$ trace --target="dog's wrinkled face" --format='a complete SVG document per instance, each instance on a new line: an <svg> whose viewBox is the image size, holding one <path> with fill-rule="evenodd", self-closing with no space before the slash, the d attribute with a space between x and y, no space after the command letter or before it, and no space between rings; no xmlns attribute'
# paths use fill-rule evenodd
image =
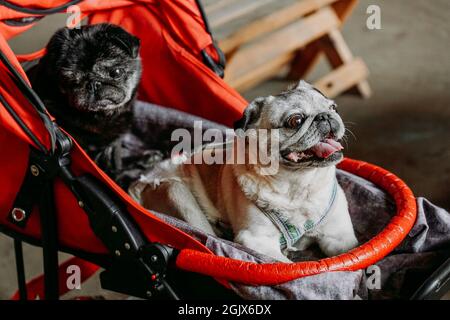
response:
<svg viewBox="0 0 450 320"><path fill-rule="evenodd" d="M138 39L117 26L109 24L99 24L90 26L84 26L79 29L72 29L64 28L58 31L52 38L47 47L49 59L56 64L54 70L58 70L56 75L61 93L65 96L69 105L83 112L103 112L107 114L117 112L133 98L140 78L141 70L141 62L138 54L140 43Z"/></svg>
<svg viewBox="0 0 450 320"><path fill-rule="evenodd" d="M279 152L280 163L286 167L296 169L310 167L322 167L336 164L343 158L342 147L339 141L344 136L345 128L342 120L336 110L336 104L331 100L327 98L319 91L302 80L297 86L276 96L255 99L246 109L242 118L235 123L235 129L270 129L279 129Z"/></svg>

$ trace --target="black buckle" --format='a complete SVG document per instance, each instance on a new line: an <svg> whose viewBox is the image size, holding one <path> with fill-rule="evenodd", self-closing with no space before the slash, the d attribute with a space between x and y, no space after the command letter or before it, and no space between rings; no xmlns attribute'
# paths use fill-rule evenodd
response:
<svg viewBox="0 0 450 320"><path fill-rule="evenodd" d="M224 54L222 50L218 46L212 34L208 19L202 4L200 0L195 0L205 26L206 31L210 34L212 40L212 44L217 52L219 58L218 62L214 61L210 55L205 51L205 49L201 51L204 63L212 70L221 78L224 78L224 71L226 63L226 59Z"/></svg>
<svg viewBox="0 0 450 320"><path fill-rule="evenodd" d="M12 208L8 216L8 221L21 228L25 228L28 221L35 206L38 202L42 192L44 183L45 183L44 178L45 173L43 168L39 165L37 151L31 148L28 165L28 169L21 187L17 195Z"/></svg>
<svg viewBox="0 0 450 320"><path fill-rule="evenodd" d="M117 257L111 266L100 274L100 279L102 288L129 295L146 299L166 299L168 298L178 300L178 297L172 288L167 282L165 278L167 266L173 254L173 248L156 243L141 246L137 256L133 259L121 258Z"/></svg>
<svg viewBox="0 0 450 320"><path fill-rule="evenodd" d="M204 63L214 72L221 78L224 78L224 63L221 62L226 60L225 59L225 58L222 51L216 46L215 46L220 58L219 59L219 60L223 60L218 63L204 50L201 51Z"/></svg>

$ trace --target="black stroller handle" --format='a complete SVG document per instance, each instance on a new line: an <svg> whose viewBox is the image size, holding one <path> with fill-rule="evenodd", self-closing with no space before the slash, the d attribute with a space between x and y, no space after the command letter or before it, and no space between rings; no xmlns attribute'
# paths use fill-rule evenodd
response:
<svg viewBox="0 0 450 320"><path fill-rule="evenodd" d="M46 9L42 9L30 8L21 6L11 3L6 0L2 0L0 4L12 10L28 14L32 14L43 15L53 14L61 11L71 6L79 3L84 0L72 0L62 5L55 7Z"/></svg>
<svg viewBox="0 0 450 320"><path fill-rule="evenodd" d="M67 166L62 166L60 172L60 176L76 197L79 205L86 213L93 231L114 257L111 266L100 274L102 288L143 298L170 298L176 300L180 299L165 278L167 266L174 257L175 251L170 247L157 243L149 243L137 225L129 215L123 204L115 197L113 193L94 177L90 175L74 177Z"/></svg>
<svg viewBox="0 0 450 320"><path fill-rule="evenodd" d="M450 257L430 276L414 294L411 298L413 300L436 300L441 298L450 291Z"/></svg>
<svg viewBox="0 0 450 320"><path fill-rule="evenodd" d="M224 78L225 73L224 72L226 64L226 60L225 55L219 47L216 42L211 30L208 18L202 4L200 0L195 0L196 3L203 20L205 28L211 37L213 46L218 56L218 63L207 53L204 48L201 52L203 58L203 62L215 73L221 78Z"/></svg>
<svg viewBox="0 0 450 320"><path fill-rule="evenodd" d="M18 72L0 49L0 60L6 67L10 73L8 75L20 89L24 96L29 102L30 104L36 111L43 122L50 136L52 152L56 151L55 150L56 138L55 125L48 114L46 109L42 101ZM47 149L34 134L18 116L14 110L1 95L0 98L1 102L5 107L17 123L31 140L34 142L43 153L47 153Z"/></svg>

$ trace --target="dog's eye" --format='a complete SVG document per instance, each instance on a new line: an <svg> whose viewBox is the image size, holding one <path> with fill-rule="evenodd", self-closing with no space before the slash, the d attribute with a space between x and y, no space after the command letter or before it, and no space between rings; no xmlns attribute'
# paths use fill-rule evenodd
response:
<svg viewBox="0 0 450 320"><path fill-rule="evenodd" d="M291 128L298 128L301 124L302 123L304 118L303 115L299 114L295 114L291 116L290 116L287 121L287 126Z"/></svg>
<svg viewBox="0 0 450 320"><path fill-rule="evenodd" d="M119 68L114 68L109 71L109 74L111 78L119 78L123 73L123 69Z"/></svg>
<svg viewBox="0 0 450 320"><path fill-rule="evenodd" d="M337 104L332 104L330 107L330 109L337 112Z"/></svg>

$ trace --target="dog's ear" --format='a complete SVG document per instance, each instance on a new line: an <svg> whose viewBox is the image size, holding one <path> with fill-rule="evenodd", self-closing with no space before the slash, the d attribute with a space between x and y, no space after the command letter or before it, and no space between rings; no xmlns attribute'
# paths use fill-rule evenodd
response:
<svg viewBox="0 0 450 320"><path fill-rule="evenodd" d="M67 27L65 27L56 31L49 41L47 45L47 51L51 52L55 52L56 50L59 54L61 52L59 51L64 51L66 46L71 43L72 38L73 39L75 31Z"/></svg>
<svg viewBox="0 0 450 320"><path fill-rule="evenodd" d="M140 39L132 35L122 28L118 26L110 24L101 24L96 25L108 32L108 39L116 45L121 48L126 52L133 58L135 58L138 56L140 45Z"/></svg>
<svg viewBox="0 0 450 320"><path fill-rule="evenodd" d="M299 90L312 89L313 87L312 85L307 82L303 80L300 80L298 84L295 87L294 85L294 89Z"/></svg>
<svg viewBox="0 0 450 320"><path fill-rule="evenodd" d="M62 42L67 41L72 39L74 32L73 30L67 27L63 27L56 31L55 33L50 40L49 43L56 42Z"/></svg>
<svg viewBox="0 0 450 320"><path fill-rule="evenodd" d="M48 75L52 74L52 75L56 74L56 70L60 67L60 61L63 61L66 56L73 39L78 31L77 29L72 29L65 27L56 31L49 41L46 47L47 52L40 61L39 65L47 65L47 67L42 67Z"/></svg>
<svg viewBox="0 0 450 320"><path fill-rule="evenodd" d="M129 53L131 57L135 58L138 56L140 45L140 39L130 34L124 34L120 33L111 39L116 43L116 44Z"/></svg>
<svg viewBox="0 0 450 320"><path fill-rule="evenodd" d="M246 108L243 113L243 114L242 118L241 118L235 122L234 123L234 130L240 129L244 131L248 130L248 126L252 123L256 122L259 117L261 109L264 103L265 98L259 97L261 98L257 98L250 103Z"/></svg>

